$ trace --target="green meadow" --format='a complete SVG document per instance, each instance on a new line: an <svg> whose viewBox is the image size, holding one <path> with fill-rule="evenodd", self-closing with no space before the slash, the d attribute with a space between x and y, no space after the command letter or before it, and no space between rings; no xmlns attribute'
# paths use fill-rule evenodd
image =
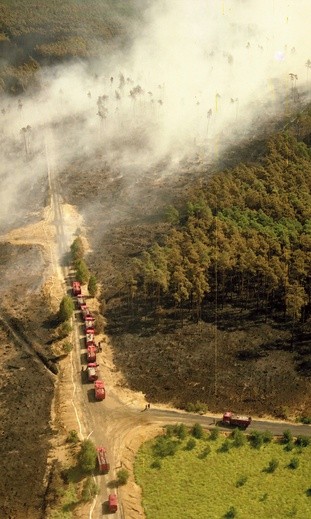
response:
<svg viewBox="0 0 311 519"><path fill-rule="evenodd" d="M136 482L142 487L143 503L147 519L228 519L236 517L240 519L283 519L290 516L299 519L311 519L311 445L298 445L295 439L273 440L268 435L264 441L251 441L242 433L238 433L237 440L221 435L213 441L209 433L203 433L202 438L194 438L191 431L187 431L183 440L170 430L166 434L142 445L137 456L134 467Z"/></svg>

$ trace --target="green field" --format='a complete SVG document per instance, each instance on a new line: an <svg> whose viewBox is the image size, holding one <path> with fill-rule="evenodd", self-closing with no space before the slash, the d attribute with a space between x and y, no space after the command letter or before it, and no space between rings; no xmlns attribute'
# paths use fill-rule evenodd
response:
<svg viewBox="0 0 311 519"><path fill-rule="evenodd" d="M289 451L285 445L275 441L265 443L259 448L252 447L249 442L240 447L233 446L233 440L229 439L230 447L227 452L221 449L225 439L224 435L212 441L207 433L202 439L195 439L195 447L191 450L187 450L186 446L191 435L182 440L175 438L168 440L178 443L176 454L162 457L155 454L154 449L157 439L146 443L139 449L134 468L136 481L142 487L143 503L147 519L216 519L236 517L242 519L282 519L293 516L297 519L306 519L311 517L311 465L310 460L311 446L301 447L291 443ZM270 472L266 470L273 459L276 470Z"/></svg>

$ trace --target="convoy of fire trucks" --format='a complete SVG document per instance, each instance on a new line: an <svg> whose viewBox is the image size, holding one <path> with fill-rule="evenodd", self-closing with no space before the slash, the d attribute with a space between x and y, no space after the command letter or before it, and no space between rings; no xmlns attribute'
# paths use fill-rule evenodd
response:
<svg viewBox="0 0 311 519"><path fill-rule="evenodd" d="M80 284L77 280L72 283L72 294L76 299L78 308L81 312L82 318L84 320L85 334L85 344L87 351L87 365L85 370L87 373L87 382L94 382L94 397L96 401L101 401L105 399L106 395L105 384L100 378L96 356L100 348L95 344L95 319L88 308L82 293ZM245 429L251 424L252 417L237 415L229 411L224 413L221 422L222 425L242 428ZM107 462L106 449L103 447L97 447L97 453L98 469L100 473L109 473L110 467L108 460ZM108 511L112 513L116 512L118 507L116 494L110 494L108 500Z"/></svg>
<svg viewBox="0 0 311 519"><path fill-rule="evenodd" d="M76 300L79 311L80 310L82 318L84 322L85 336L85 346L87 351L86 356L87 364L85 369L82 368L83 372L86 371L88 383L94 382L94 397L95 401L103 401L106 396L105 384L100 378L98 367L99 367L96 356L101 347L95 343L95 330L94 326L95 322L95 318L91 313L85 302L85 298L82 294L81 285L77 280L72 283L72 293ZM102 474L107 474L110 469L110 465L107 459L106 450L104 447L97 447L97 453L98 471ZM113 513L118 510L117 495L112 493L108 497L107 507L109 513Z"/></svg>

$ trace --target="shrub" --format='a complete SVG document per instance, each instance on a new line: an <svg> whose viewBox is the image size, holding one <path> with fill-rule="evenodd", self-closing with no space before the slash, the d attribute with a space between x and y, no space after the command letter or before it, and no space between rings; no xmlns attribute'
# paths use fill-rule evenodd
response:
<svg viewBox="0 0 311 519"><path fill-rule="evenodd" d="M239 477L236 483L236 487L238 488L242 486L246 483L247 479L248 479L247 476L243 475Z"/></svg>
<svg viewBox="0 0 311 519"><path fill-rule="evenodd" d="M260 449L263 444L263 436L261 432L254 430L249 436L249 441L251 445L253 448Z"/></svg>
<svg viewBox="0 0 311 519"><path fill-rule="evenodd" d="M306 495L309 497L311 497L311 487L306 490Z"/></svg>
<svg viewBox="0 0 311 519"><path fill-rule="evenodd" d="M206 404L198 401L195 403L190 402L186 404L185 409L188 412L194 413L205 414L206 413L208 409Z"/></svg>
<svg viewBox="0 0 311 519"><path fill-rule="evenodd" d="M78 463L81 470L86 473L90 472L95 470L97 458L97 452L95 447L91 440L84 440L81 445L81 449L78 455Z"/></svg>
<svg viewBox="0 0 311 519"><path fill-rule="evenodd" d="M159 457L173 456L175 453L178 447L178 442L166 436L160 436L156 441L153 447L154 454Z"/></svg>
<svg viewBox="0 0 311 519"><path fill-rule="evenodd" d="M83 502L87 502L92 500L99 492L99 488L95 481L90 477L89 477L84 481L82 490L81 499Z"/></svg>
<svg viewBox="0 0 311 519"><path fill-rule="evenodd" d="M266 443L271 443L273 439L273 434L269 431L265 431L262 433L263 443L268 444Z"/></svg>
<svg viewBox="0 0 311 519"><path fill-rule="evenodd" d="M58 337L59 339L63 339L67 337L71 333L72 329L72 328L69 322L67 321L66 321L59 326L57 331L58 333Z"/></svg>
<svg viewBox="0 0 311 519"><path fill-rule="evenodd" d="M63 349L64 353L68 354L72 351L73 347L72 343L71 343L67 341L63 344Z"/></svg>
<svg viewBox="0 0 311 519"><path fill-rule="evenodd" d="M236 507L231 506L227 512L226 513L224 517L226 519L232 519L236 517L237 516L237 512L235 508Z"/></svg>
<svg viewBox="0 0 311 519"><path fill-rule="evenodd" d="M284 450L288 451L288 452L293 450L294 449L294 445L293 441L288 442L285 446L284 449Z"/></svg>
<svg viewBox="0 0 311 519"><path fill-rule="evenodd" d="M66 439L66 442L69 443L77 444L79 441L79 439L78 434L76 430L70 430Z"/></svg>
<svg viewBox="0 0 311 519"><path fill-rule="evenodd" d="M311 416L303 416L299 418L299 421L304 424L311 424Z"/></svg>
<svg viewBox="0 0 311 519"><path fill-rule="evenodd" d="M88 268L84 260L82 259L81 259L75 262L76 274L76 280L83 284L87 283L90 277L90 273Z"/></svg>
<svg viewBox="0 0 311 519"><path fill-rule="evenodd" d="M173 435L174 437L175 431L175 426L173 425L167 425L165 428L165 436L171 438Z"/></svg>
<svg viewBox="0 0 311 519"><path fill-rule="evenodd" d="M299 459L296 457L295 457L291 459L289 465L288 463L288 467L294 470L294 469L298 468L299 464Z"/></svg>
<svg viewBox="0 0 311 519"><path fill-rule="evenodd" d="M288 429L283 432L282 441L283 444L288 444L293 442L293 437L292 432Z"/></svg>
<svg viewBox="0 0 311 519"><path fill-rule="evenodd" d="M60 322L64 322L68 320L72 317L74 310L74 304L73 300L70 296L66 295L67 296L64 296L60 304L58 315L58 318Z"/></svg>
<svg viewBox="0 0 311 519"><path fill-rule="evenodd" d="M95 276L91 274L88 283L88 290L89 294L91 297L95 297L97 293L97 281Z"/></svg>
<svg viewBox="0 0 311 519"><path fill-rule="evenodd" d="M187 434L187 429L185 425L183 424L177 424L175 427L175 433L177 437L181 440L185 439Z"/></svg>
<svg viewBox="0 0 311 519"><path fill-rule="evenodd" d="M231 446L230 441L227 439L225 439L221 446L220 445L219 452L228 452L230 450Z"/></svg>
<svg viewBox="0 0 311 519"><path fill-rule="evenodd" d="M76 238L70 247L71 252L74 263L75 262L78 260L82 259L84 255L84 249L82 240L79 236L78 238Z"/></svg>
<svg viewBox="0 0 311 519"><path fill-rule="evenodd" d="M99 334L103 332L105 327L106 322L104 316L100 314L97 314L95 317L95 322L94 324L97 334Z"/></svg>
<svg viewBox="0 0 311 519"><path fill-rule="evenodd" d="M210 435L209 439L214 441L218 439L219 435L219 428L216 427L212 429Z"/></svg>
<svg viewBox="0 0 311 519"><path fill-rule="evenodd" d="M190 438L187 443L185 447L186 450L190 450L189 451L194 449L196 445L196 442L194 438Z"/></svg>
<svg viewBox="0 0 311 519"><path fill-rule="evenodd" d="M200 452L199 458L202 459L206 458L207 456L211 451L211 448L208 444L201 453Z"/></svg>
<svg viewBox="0 0 311 519"><path fill-rule="evenodd" d="M239 447L243 446L246 442L246 438L242 431L241 430L237 428L238 429L234 429L230 435L233 441L232 443L234 447Z"/></svg>
<svg viewBox="0 0 311 519"><path fill-rule="evenodd" d="M302 447L307 447L310 443L311 439L309 437L301 435L298 435L296 439L295 444Z"/></svg>
<svg viewBox="0 0 311 519"><path fill-rule="evenodd" d="M279 461L274 458L272 459L271 459L268 466L265 470L266 472L271 473L275 472L279 464Z"/></svg>
<svg viewBox="0 0 311 519"><path fill-rule="evenodd" d="M154 460L151 464L150 467L156 469L160 469L162 465L161 466L161 461L157 459L158 460Z"/></svg>
<svg viewBox="0 0 311 519"><path fill-rule="evenodd" d="M195 438L200 439L202 438L204 433L203 428L200 423L195 423L191 431L191 433Z"/></svg>
<svg viewBox="0 0 311 519"><path fill-rule="evenodd" d="M124 485L127 483L129 476L129 472L125 469L120 469L117 473L117 479L118 485Z"/></svg>

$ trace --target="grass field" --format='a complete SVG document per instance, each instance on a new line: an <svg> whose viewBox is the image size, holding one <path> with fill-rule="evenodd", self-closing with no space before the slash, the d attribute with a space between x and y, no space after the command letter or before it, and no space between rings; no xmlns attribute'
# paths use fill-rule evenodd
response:
<svg viewBox="0 0 311 519"><path fill-rule="evenodd" d="M240 519L282 519L293 516L297 519L307 519L311 517L311 498L310 494L311 480L311 465L310 461L311 445L303 448L291 443L290 449L279 442L264 443L260 448L253 448L249 442L239 447L233 446L232 438L226 441L224 435L212 441L206 433L202 439L196 439L192 450L186 447L190 439L189 432L184 440L169 438L178 446L175 454L163 457L156 455L154 451L157 439L143 445L138 453L134 467L136 481L142 487L144 507L147 519L222 519L236 517Z"/></svg>

